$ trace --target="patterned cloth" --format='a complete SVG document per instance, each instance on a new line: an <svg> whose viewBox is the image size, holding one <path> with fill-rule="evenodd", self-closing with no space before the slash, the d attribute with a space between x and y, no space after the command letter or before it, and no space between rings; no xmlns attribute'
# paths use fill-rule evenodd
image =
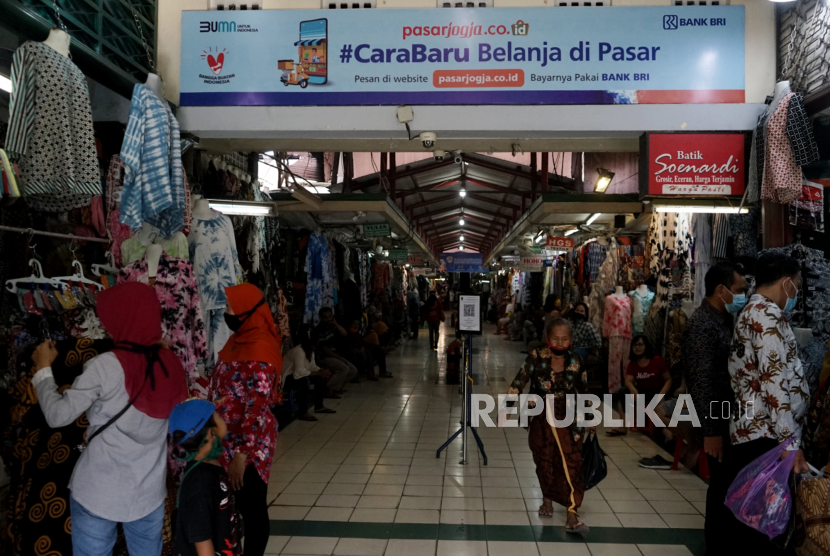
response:
<svg viewBox="0 0 830 556"><path fill-rule="evenodd" d="M803 93L795 93L790 99L787 114L787 120L785 130L791 146L795 163L799 166L804 166L819 160L820 156L817 144L812 131L812 124L805 110Z"/></svg>
<svg viewBox="0 0 830 556"><path fill-rule="evenodd" d="M628 338L632 338L631 299L625 296L609 295L605 297L605 307L603 325L603 336L606 337L618 336Z"/></svg>
<svg viewBox="0 0 830 556"><path fill-rule="evenodd" d="M639 290L629 291L628 295L631 299L631 319L633 335L639 335L643 333L644 327L645 317L654 299L654 293L649 290L644 296Z"/></svg>
<svg viewBox="0 0 830 556"><path fill-rule="evenodd" d="M12 445L12 459L5 461L9 465L11 478L9 497L10 505L8 533L12 555L17 556L72 554L71 535L71 520L69 506L69 481L80 454L75 448L83 442L89 424L85 412L71 424L57 429L49 428L38 402L37 393L31 381L31 375L27 374L17 381L9 393L12 399L11 415L13 420L11 431L6 438ZM97 355L111 349L112 341L66 340L57 343L58 357L51 368L60 392L70 389L75 379L82 373L84 364Z"/></svg>
<svg viewBox="0 0 830 556"><path fill-rule="evenodd" d="M153 242L162 246L163 252L173 258L189 260L189 249L187 238L183 233L179 232L168 238L161 238ZM144 257L147 247L139 239L137 234L123 241L121 245L121 257L124 265L130 264Z"/></svg>
<svg viewBox="0 0 830 556"><path fill-rule="evenodd" d="M681 349L683 374L697 414L701 421L703 436L708 437L720 436L725 437L729 431L729 421L721 418L720 409L714 410L710 408L721 408L723 402L733 402L734 393L730 384L730 377L728 365L733 329L733 317L728 313L719 313L705 298L701 305L687 322L682 335Z"/></svg>
<svg viewBox="0 0 830 556"><path fill-rule="evenodd" d="M571 324L572 343L574 348L582 348L589 349L601 347L602 340L599 334L590 322L583 320L574 320Z"/></svg>
<svg viewBox="0 0 830 556"><path fill-rule="evenodd" d="M189 247L190 258L198 283L203 315L213 309L224 309L226 302L225 288L238 284L242 278L242 269L240 265L232 223L226 215L218 214L215 218L209 219L194 218L193 229L187 239Z"/></svg>
<svg viewBox="0 0 830 556"><path fill-rule="evenodd" d="M767 132L765 148L765 162L761 192L761 198L783 204L787 204L797 199L801 194L802 172L795 159L790 141L787 134L788 120L787 116L790 103L795 94L790 92L781 101L767 124Z"/></svg>
<svg viewBox="0 0 830 556"><path fill-rule="evenodd" d="M331 284L334 279L332 272L331 258L328 244L324 236L314 233L309 235L304 269L307 274L307 282L303 323L315 325L319 322L319 310L325 306L333 308L333 305L325 305L327 294L324 298L324 284Z"/></svg>
<svg viewBox="0 0 830 556"><path fill-rule="evenodd" d="M748 214L733 214L729 215L729 226L733 240L735 257L750 257L754 258L758 256L758 240L761 234L760 226L761 218L761 212L760 208L752 208Z"/></svg>
<svg viewBox="0 0 830 556"><path fill-rule="evenodd" d="M132 231L138 231L144 221L158 228L164 237L169 237L182 230L184 223L184 192L179 125L166 101L159 99L151 89L143 84L135 84L133 91L129 118L120 156L125 165L124 189L121 204L120 222L130 227Z"/></svg>
<svg viewBox="0 0 830 556"><path fill-rule="evenodd" d="M102 194L87 83L82 71L70 60L43 43L27 41L17 49L14 55L11 73L12 91L9 107L9 124L5 141L6 149L19 166L23 193L31 207L49 211L61 212L89 205L91 197Z"/></svg>
<svg viewBox="0 0 830 556"><path fill-rule="evenodd" d="M205 399L207 392L207 381L198 371L197 362L207 357L207 344L205 326L201 310L199 293L190 263L185 260L170 257L163 251L159 259L157 275L153 286L162 308L162 334L170 349L176 354L187 374L189 395ZM149 283L148 265L146 257L142 258L123 268L118 276L118 283L127 282Z"/></svg>
<svg viewBox="0 0 830 556"><path fill-rule="evenodd" d="M668 344L666 352L666 360L670 369L680 362L682 350L682 341L683 335L688 319L686 312L681 309L677 309L668 314L667 333Z"/></svg>
<svg viewBox="0 0 830 556"><path fill-rule="evenodd" d="M734 330L728 367L735 399L741 406L741 412L734 406L730 423L731 443L738 444L761 438L771 438L780 442L794 438L789 450L799 449L802 429L810 400L808 387L797 352L798 348L794 334L778 305L761 295L755 294L740 314ZM745 409L750 402L752 408L749 412Z"/></svg>
<svg viewBox="0 0 830 556"><path fill-rule="evenodd" d="M264 482L268 483L276 443L278 424L269 408L273 397L272 391L280 381L280 371L268 363L252 361L226 363L220 360L211 377L209 395L210 401L226 400L216 409L227 424L227 434L223 441L224 452L219 459L226 471L236 452L247 454L246 466L253 464Z"/></svg>

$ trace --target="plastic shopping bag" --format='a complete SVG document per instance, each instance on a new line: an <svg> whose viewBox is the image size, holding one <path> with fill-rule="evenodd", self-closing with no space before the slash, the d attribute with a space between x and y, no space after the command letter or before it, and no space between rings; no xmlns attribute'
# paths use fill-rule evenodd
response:
<svg viewBox="0 0 830 556"><path fill-rule="evenodd" d="M739 521L765 534L771 539L786 531L793 506L792 495L788 482L796 452L791 450L783 460L781 455L791 443L791 439L764 454L742 469L728 490L725 503Z"/></svg>
<svg viewBox="0 0 830 556"><path fill-rule="evenodd" d="M595 432L588 435L584 442L582 455L583 459L583 472L585 484L585 490L589 490L601 482L607 475L607 466L602 449L600 447Z"/></svg>

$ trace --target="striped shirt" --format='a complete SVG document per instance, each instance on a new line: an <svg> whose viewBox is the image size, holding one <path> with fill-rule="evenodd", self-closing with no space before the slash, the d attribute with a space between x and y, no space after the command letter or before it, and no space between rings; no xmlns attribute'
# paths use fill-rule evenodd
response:
<svg viewBox="0 0 830 556"><path fill-rule="evenodd" d="M164 237L169 237L184 228L184 194L179 125L166 101L161 100L145 84L136 84L133 93L128 123L120 156L125 165L125 172L119 221L132 229L137 232L145 221L158 228Z"/></svg>

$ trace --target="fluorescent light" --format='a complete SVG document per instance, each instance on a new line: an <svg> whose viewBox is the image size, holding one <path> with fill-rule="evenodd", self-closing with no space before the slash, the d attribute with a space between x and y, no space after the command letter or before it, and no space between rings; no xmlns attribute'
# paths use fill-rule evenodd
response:
<svg viewBox="0 0 830 556"><path fill-rule="evenodd" d="M209 200L209 207L227 215L273 216L277 216L277 212L274 203L270 202L256 202L234 201Z"/></svg>
<svg viewBox="0 0 830 556"><path fill-rule="evenodd" d="M564 233L564 236L567 237L574 234L578 232L579 230L578 228L574 228L570 230L569 230Z"/></svg>
<svg viewBox="0 0 830 556"><path fill-rule="evenodd" d="M463 186L459 192L459 194L462 198L466 196L467 193L465 188Z"/></svg>
<svg viewBox="0 0 830 556"><path fill-rule="evenodd" d="M10 93L12 92L12 84L10 80L7 76L0 74L0 90Z"/></svg>
<svg viewBox="0 0 830 556"><path fill-rule="evenodd" d="M590 225L602 214L600 213L595 213L586 221L586 225Z"/></svg>
<svg viewBox="0 0 830 556"><path fill-rule="evenodd" d="M654 205L655 212L697 213L714 213L737 214L749 214L749 207L718 206L696 205Z"/></svg>
<svg viewBox="0 0 830 556"><path fill-rule="evenodd" d="M604 193L609 186L615 174L615 173L602 168L597 168L598 176L597 180L595 183L594 192L599 193Z"/></svg>
<svg viewBox="0 0 830 556"><path fill-rule="evenodd" d="M460 226L464 226L465 222L464 218L462 218L464 217L460 218L459 223Z"/></svg>

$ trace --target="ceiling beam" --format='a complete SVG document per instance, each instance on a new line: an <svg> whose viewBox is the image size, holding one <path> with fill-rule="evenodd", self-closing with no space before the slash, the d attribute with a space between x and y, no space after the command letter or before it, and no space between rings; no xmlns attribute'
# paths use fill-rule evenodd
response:
<svg viewBox="0 0 830 556"><path fill-rule="evenodd" d="M497 185L474 179L468 178L466 180L467 184L468 183L489 189L513 195L521 196L523 197L528 196L530 192L525 191Z"/></svg>
<svg viewBox="0 0 830 556"><path fill-rule="evenodd" d="M509 174L529 180L532 180L532 173L523 171L519 165L515 168L504 167L498 164L466 156L462 154L462 159L472 165L500 172Z"/></svg>
<svg viewBox="0 0 830 556"><path fill-rule="evenodd" d="M397 197L404 197L427 191L433 191L462 182L458 178L454 178L448 181L435 184L412 188L413 189L398 190L396 194Z"/></svg>
<svg viewBox="0 0 830 556"><path fill-rule="evenodd" d="M437 198L410 205L407 207L411 210L415 210L427 206L447 201L454 198L458 198L457 195L450 194L440 198Z"/></svg>
<svg viewBox="0 0 830 556"><path fill-rule="evenodd" d="M468 193L467 197L471 199L487 203L520 211L522 210L520 206L514 204L487 198L472 193Z"/></svg>

